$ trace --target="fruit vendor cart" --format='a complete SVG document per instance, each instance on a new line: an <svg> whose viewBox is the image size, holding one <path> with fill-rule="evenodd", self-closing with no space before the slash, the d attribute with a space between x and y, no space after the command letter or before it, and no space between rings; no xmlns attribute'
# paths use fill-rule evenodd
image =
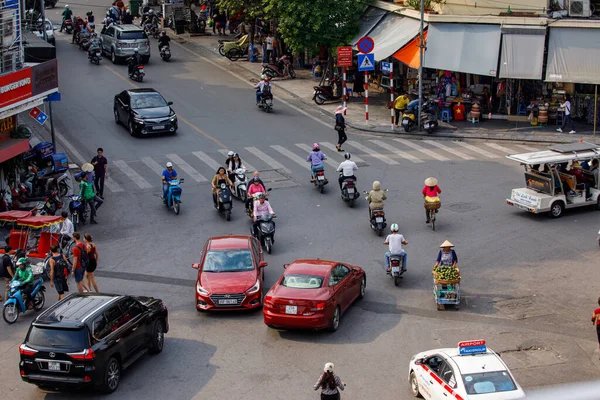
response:
<svg viewBox="0 0 600 400"><path fill-rule="evenodd" d="M458 268L446 267L439 267L432 270L434 283L433 286L434 297L438 310L445 310L446 305L453 305L456 310L458 310L460 306L460 272Z"/></svg>

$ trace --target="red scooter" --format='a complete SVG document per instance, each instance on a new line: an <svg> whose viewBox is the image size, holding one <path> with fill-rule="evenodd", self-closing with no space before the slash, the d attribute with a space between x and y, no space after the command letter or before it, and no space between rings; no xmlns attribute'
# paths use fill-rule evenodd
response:
<svg viewBox="0 0 600 400"><path fill-rule="evenodd" d="M278 77L285 77L289 74L292 79L296 78L296 74L290 59L287 55L285 55L279 58L277 65L271 64L263 64L262 74L263 74L271 78Z"/></svg>

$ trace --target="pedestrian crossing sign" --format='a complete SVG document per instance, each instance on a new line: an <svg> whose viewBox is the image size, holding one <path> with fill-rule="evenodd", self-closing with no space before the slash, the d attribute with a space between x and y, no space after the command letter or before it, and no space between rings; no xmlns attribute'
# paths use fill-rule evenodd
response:
<svg viewBox="0 0 600 400"><path fill-rule="evenodd" d="M371 71L375 69L374 53L369 53L367 54L358 54L358 67L359 71Z"/></svg>

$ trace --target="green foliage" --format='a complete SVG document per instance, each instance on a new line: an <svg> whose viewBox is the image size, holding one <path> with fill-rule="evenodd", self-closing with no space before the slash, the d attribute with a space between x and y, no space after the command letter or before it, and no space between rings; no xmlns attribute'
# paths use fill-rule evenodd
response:
<svg viewBox="0 0 600 400"><path fill-rule="evenodd" d="M265 11L266 1L262 0L216 0L216 6L220 9L229 11L231 13L235 13L241 11L247 20L257 18L262 18L266 16Z"/></svg>
<svg viewBox="0 0 600 400"><path fill-rule="evenodd" d="M364 6L369 3L365 0L263 0L267 5L266 10L273 16L277 18L277 27L285 42L298 51L305 48L315 49L320 45L326 46L330 49L347 43L359 30L359 19L364 10Z"/></svg>
<svg viewBox="0 0 600 400"><path fill-rule="evenodd" d="M407 6L415 9L416 10L420 10L421 8L421 0L407 0L406 3ZM433 4L441 4L445 1L443 0L423 0L425 3L425 9L432 9Z"/></svg>

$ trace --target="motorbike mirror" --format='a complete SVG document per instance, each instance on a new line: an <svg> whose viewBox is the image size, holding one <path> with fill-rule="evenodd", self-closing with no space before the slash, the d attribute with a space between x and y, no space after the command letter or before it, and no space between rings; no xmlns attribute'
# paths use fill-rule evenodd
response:
<svg viewBox="0 0 600 400"><path fill-rule="evenodd" d="M182 178L180 179L179 180L180 183L184 183L184 178Z"/></svg>
<svg viewBox="0 0 600 400"><path fill-rule="evenodd" d="M192 268L196 269L200 269L199 268L200 265L197 263L193 263L192 266Z"/></svg>
<svg viewBox="0 0 600 400"><path fill-rule="evenodd" d="M259 262L259 268L263 268L269 265L268 264L268 263L264 261L260 261L262 262Z"/></svg>
<svg viewBox="0 0 600 400"><path fill-rule="evenodd" d="M266 192L270 192L272 189L272 188L270 188L266 190L268 191Z"/></svg>
<svg viewBox="0 0 600 400"><path fill-rule="evenodd" d="M283 264L283 268L286 269L288 269L286 268L290 265L288 264Z"/></svg>
<svg viewBox="0 0 600 400"><path fill-rule="evenodd" d="M172 101L168 101L167 104L169 105L173 105L173 102Z"/></svg>
<svg viewBox="0 0 600 400"><path fill-rule="evenodd" d="M56 31L58 28L57 27L53 27L53 31Z"/></svg>

